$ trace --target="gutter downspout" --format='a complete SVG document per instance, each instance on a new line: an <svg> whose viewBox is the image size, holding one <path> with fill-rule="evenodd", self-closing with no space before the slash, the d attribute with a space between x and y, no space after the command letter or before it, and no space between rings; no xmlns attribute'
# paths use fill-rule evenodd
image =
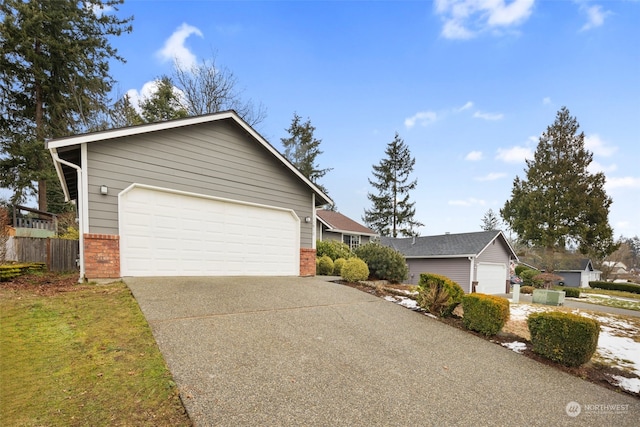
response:
<svg viewBox="0 0 640 427"><path fill-rule="evenodd" d="M82 181L82 171L81 167L77 165L62 159L58 155L56 148L51 148L50 152L54 161L62 165L65 165L76 170L78 182L77 189L77 207L79 223L79 266L80 270L79 279L79 283L83 283L85 280L85 271L84 248L84 217L82 208L83 202L81 197Z"/></svg>

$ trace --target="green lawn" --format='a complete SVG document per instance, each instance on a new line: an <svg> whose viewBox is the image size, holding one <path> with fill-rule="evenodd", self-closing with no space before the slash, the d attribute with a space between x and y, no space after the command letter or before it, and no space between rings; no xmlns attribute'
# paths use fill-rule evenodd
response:
<svg viewBox="0 0 640 427"><path fill-rule="evenodd" d="M33 288L11 289L0 283L0 426L187 426L191 424L179 399L176 387L154 340L148 325L128 288L121 281L108 285L77 285L66 291L44 295Z"/></svg>

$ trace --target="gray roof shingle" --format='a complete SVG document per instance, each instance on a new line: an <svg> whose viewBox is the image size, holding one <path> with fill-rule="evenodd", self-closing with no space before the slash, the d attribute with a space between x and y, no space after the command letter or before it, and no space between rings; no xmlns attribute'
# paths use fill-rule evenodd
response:
<svg viewBox="0 0 640 427"><path fill-rule="evenodd" d="M448 234L432 236L423 236L417 237L401 238L381 237L382 244L393 248L400 252L406 257L449 257L477 255L501 233L499 230L455 234Z"/></svg>

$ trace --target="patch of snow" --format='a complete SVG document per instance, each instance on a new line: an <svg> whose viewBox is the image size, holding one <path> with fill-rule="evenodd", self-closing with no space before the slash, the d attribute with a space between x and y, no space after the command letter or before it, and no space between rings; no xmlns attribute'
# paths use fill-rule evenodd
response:
<svg viewBox="0 0 640 427"><path fill-rule="evenodd" d="M640 344L627 337L616 336L612 335L613 329L602 326L598 341L598 345L596 351L597 355L608 362L631 371L640 377Z"/></svg>
<svg viewBox="0 0 640 427"><path fill-rule="evenodd" d="M388 301L393 302L407 308L414 310L418 309L419 307L416 301L410 298L399 296L385 296L384 299Z"/></svg>
<svg viewBox="0 0 640 427"><path fill-rule="evenodd" d="M640 378L628 378L615 375L610 376L617 381L616 385L628 391L636 393L640 393Z"/></svg>
<svg viewBox="0 0 640 427"><path fill-rule="evenodd" d="M518 341L513 341L515 342L505 343L501 343L501 345L512 350L514 352L522 354L522 353L526 348L526 344Z"/></svg>

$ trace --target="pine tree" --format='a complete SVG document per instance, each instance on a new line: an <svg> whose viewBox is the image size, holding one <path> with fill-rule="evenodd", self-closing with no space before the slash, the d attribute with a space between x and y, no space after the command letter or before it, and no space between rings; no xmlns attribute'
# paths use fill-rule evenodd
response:
<svg viewBox="0 0 640 427"><path fill-rule="evenodd" d="M558 111L555 122L541 135L533 160L527 160L526 179L515 177L511 197L500 212L505 221L518 235L520 240L528 244L545 248L546 258L544 267L551 272L554 267L554 252L563 250L570 245L577 245L581 252L601 259L615 250L613 231L608 222L609 208L613 200L604 191L605 176L601 172L593 174L588 171L593 154L584 147L584 133L578 133L579 125L576 119L571 116L567 108L563 107Z"/></svg>
<svg viewBox="0 0 640 427"><path fill-rule="evenodd" d="M141 116L144 122L149 123L159 122L188 117L188 111L182 106L179 93L173 84L172 80L168 76L164 76L156 81L157 85L156 90L147 98L142 101L140 105L141 111Z"/></svg>
<svg viewBox="0 0 640 427"><path fill-rule="evenodd" d="M482 230L486 231L499 230L499 224L500 220L492 209L490 209L483 215L482 222L481 226Z"/></svg>
<svg viewBox="0 0 640 427"><path fill-rule="evenodd" d="M109 74L109 59L123 60L109 42L108 37L132 31L129 23L132 18L118 19L111 11L115 12L123 0L30 0L4 0L0 5L0 145L2 157L0 161L0 186L13 189L12 203L23 202L27 196L38 194L39 210L47 211L47 184L58 185L49 153L44 148L44 139L60 137L86 130L93 115L105 109L108 104L107 97L114 83Z"/></svg>
<svg viewBox="0 0 640 427"><path fill-rule="evenodd" d="M409 202L409 191L415 189L417 185L417 180L408 181L415 164L415 158L412 158L408 147L396 132L393 142L387 145L385 152L387 157L377 165L373 165L373 174L375 181L369 179L369 183L377 190L377 194L369 193L367 198L374 204L370 210L366 210L362 220L371 228L377 231L379 235L397 237L399 233L404 236L413 236L418 234L414 229L423 225L423 224L415 220L415 202Z"/></svg>
<svg viewBox="0 0 640 427"><path fill-rule="evenodd" d="M315 127L311 125L310 119L303 123L300 116L295 113L290 126L286 131L290 134L288 138L280 138L284 148L284 156L306 177L322 190L327 195L327 191L324 186L317 181L333 168L319 169L319 165L316 162L317 157L323 153L319 148L321 141L314 137Z"/></svg>

